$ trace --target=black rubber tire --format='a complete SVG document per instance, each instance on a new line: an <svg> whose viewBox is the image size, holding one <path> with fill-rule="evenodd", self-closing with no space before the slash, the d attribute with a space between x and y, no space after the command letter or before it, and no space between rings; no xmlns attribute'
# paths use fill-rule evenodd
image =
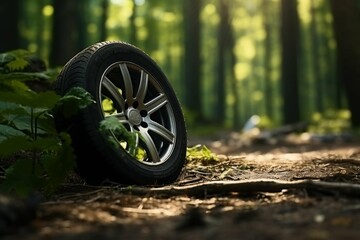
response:
<svg viewBox="0 0 360 240"><path fill-rule="evenodd" d="M106 179L120 183L146 185L171 183L177 179L185 163L187 140L185 123L180 105L172 88L165 75L154 61L141 50L129 44L115 41L117 42L103 42L95 44L85 49L72 58L64 67L57 79L56 90L59 95L65 95L72 87L81 87L87 90L93 97L96 102L80 112L69 121L55 114L55 121L58 131L68 131L72 138L72 143L77 159L77 169L79 173L88 183L97 184ZM171 118L175 124L172 128L174 132L174 143L167 155L166 160L157 164L150 164L140 161L133 157L122 147L116 148L108 141L108 137L99 131L99 124L105 117L100 101L102 94L99 90L104 74L111 65L121 63L137 66L149 76L160 91L166 95L167 103L171 110Z"/></svg>

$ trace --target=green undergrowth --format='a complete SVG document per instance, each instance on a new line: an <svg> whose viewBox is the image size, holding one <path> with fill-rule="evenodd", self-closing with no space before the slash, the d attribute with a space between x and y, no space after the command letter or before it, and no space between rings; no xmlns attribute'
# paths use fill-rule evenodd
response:
<svg viewBox="0 0 360 240"><path fill-rule="evenodd" d="M343 109L338 110L332 109L328 109L322 113L314 113L312 116L311 123L309 127L309 132L316 134L341 134L352 131L351 130L351 125L350 120L351 114L349 110Z"/></svg>
<svg viewBox="0 0 360 240"><path fill-rule="evenodd" d="M217 164L219 161L219 157L208 148L204 145L195 145L197 146L189 147L188 146L187 151L186 158L188 162L189 163L200 162L201 164L206 166L209 165Z"/></svg>
<svg viewBox="0 0 360 240"><path fill-rule="evenodd" d="M66 133L57 133L54 122L54 112L56 111L65 117L70 117L93 102L90 95L83 89L79 88L72 89L63 97L58 96L52 89L46 89L38 92L31 88L29 83L37 85L50 85L54 80L54 71L46 70L43 61L25 50L17 50L11 52L0 54L0 165L3 170L0 191L21 196L25 196L34 191L42 191L50 195L62 183L74 166L74 154L71 145L71 137Z"/></svg>

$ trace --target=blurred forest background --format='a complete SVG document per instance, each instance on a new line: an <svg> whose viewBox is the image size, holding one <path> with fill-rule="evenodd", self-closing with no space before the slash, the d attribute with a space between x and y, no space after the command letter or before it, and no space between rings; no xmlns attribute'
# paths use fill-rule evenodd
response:
<svg viewBox="0 0 360 240"><path fill-rule="evenodd" d="M347 128L360 126L360 0L175 0L0 0L0 29L1 35L0 52L22 48L32 51L45 60L50 68L63 66L71 57L84 48L94 43L106 40L119 40L131 43L142 49L155 59L168 77L183 106L189 126L208 124L240 130L250 116L259 115L264 126L273 127L304 121L321 121L326 118L335 120L328 121L330 130L341 131Z"/></svg>

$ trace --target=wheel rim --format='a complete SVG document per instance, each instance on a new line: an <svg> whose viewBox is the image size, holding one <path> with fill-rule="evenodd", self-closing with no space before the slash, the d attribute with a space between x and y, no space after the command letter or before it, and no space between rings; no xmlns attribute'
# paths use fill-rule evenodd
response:
<svg viewBox="0 0 360 240"><path fill-rule="evenodd" d="M118 144L137 160L147 165L158 165L167 161L171 155L174 149L176 141L176 121L171 104L159 81L144 69L135 63L122 61L114 63L107 68L102 75L99 88L99 95L102 112L104 119L111 117L116 118L136 140L134 149L134 144L131 145L128 140L121 136L114 136Z"/></svg>

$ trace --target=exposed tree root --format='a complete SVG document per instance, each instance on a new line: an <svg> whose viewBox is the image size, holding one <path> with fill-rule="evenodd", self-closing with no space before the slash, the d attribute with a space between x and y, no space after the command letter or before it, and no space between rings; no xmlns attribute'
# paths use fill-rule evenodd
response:
<svg viewBox="0 0 360 240"><path fill-rule="evenodd" d="M285 189L302 189L312 191L326 192L353 197L360 197L360 184L332 182L328 182L313 180L307 180L287 181L272 179L257 179L253 180L227 181L212 181L190 185L184 186L171 186L147 188L145 187L128 187L118 189L123 193L130 193L138 195L145 195L152 194L170 196L180 195L197 196L203 196L209 194L243 193L268 192L279 192Z"/></svg>

